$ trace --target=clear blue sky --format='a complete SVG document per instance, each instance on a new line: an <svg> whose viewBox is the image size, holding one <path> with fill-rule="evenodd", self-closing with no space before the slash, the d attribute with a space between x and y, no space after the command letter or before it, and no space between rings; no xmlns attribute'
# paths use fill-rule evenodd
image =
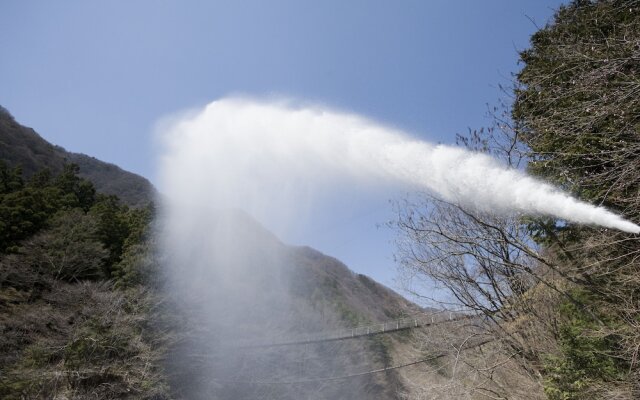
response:
<svg viewBox="0 0 640 400"><path fill-rule="evenodd" d="M0 104L9 109L18 121L37 130L44 138L71 151L82 152L113 163L154 180L153 126L156 120L166 114L201 105L228 94L278 94L316 101L359 113L404 129L431 142L453 143L456 133L489 124L485 116L486 103L495 103L499 95L497 84L507 83L511 73L517 71L517 50L526 48L530 34L547 22L561 1L544 0L430 1L327 0L323 1L199 1L170 0L50 1L7 0L0 2ZM392 235L373 226L389 217L386 199L344 199L344 211L323 221L298 239L346 262L352 268L393 287Z"/></svg>

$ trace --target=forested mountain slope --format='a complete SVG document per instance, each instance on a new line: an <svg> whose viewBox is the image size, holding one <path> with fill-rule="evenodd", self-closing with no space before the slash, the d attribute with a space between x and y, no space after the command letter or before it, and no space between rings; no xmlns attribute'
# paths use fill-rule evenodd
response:
<svg viewBox="0 0 640 400"><path fill-rule="evenodd" d="M147 230L153 214L153 207L130 208L120 203L116 197L97 194L92 184L76 175L77 168L69 164L56 176L47 169L36 172L27 180L18 168L10 168L0 162L0 395L4 399L45 398L150 398L166 391L158 359L162 348L154 344L149 308L153 302L148 286L142 285L144 268L139 264L140 256L147 253L148 242Z"/></svg>

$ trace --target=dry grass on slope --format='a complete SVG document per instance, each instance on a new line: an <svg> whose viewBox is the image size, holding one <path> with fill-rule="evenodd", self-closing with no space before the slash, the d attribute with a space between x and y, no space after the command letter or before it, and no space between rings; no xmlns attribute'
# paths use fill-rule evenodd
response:
<svg viewBox="0 0 640 400"><path fill-rule="evenodd" d="M47 398L63 399L82 398L121 399L132 398L165 399L167 390L158 367L161 347L155 344L148 328L148 311L152 295L140 287L125 291L114 289L109 282L90 282L70 283L54 280L14 264L11 257L5 257L0 263L0 391L2 399Z"/></svg>

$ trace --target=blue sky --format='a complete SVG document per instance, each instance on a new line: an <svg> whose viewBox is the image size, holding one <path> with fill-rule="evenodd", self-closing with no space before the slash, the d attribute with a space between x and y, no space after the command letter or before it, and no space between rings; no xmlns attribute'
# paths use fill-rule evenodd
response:
<svg viewBox="0 0 640 400"><path fill-rule="evenodd" d="M508 83L510 74L517 71L517 50L527 48L529 36L549 19L561 2L548 0L426 1L171 1L167 0L103 1L40 1L6 0L0 6L0 101L21 123L32 127L48 140L71 151L82 152L113 163L154 180L154 124L161 116L202 105L228 94L284 95L326 104L365 115L433 142L453 143L456 133L487 125L486 104L495 104L500 95L497 85ZM388 285L394 286L392 233L374 226L391 216L386 198L363 198L355 196L331 203L340 211L320 216L317 225L289 241L309 244L346 262L353 270L367 274Z"/></svg>

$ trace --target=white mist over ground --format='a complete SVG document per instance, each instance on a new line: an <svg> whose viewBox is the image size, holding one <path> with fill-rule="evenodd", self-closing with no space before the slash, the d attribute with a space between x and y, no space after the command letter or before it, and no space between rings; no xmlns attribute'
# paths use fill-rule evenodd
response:
<svg viewBox="0 0 640 400"><path fill-rule="evenodd" d="M227 98L210 103L202 111L166 122L162 130L166 147L160 163L160 182L175 218L182 224L189 218L199 218L191 210L240 208L275 230L304 217L311 204L326 193L352 183L366 184L375 187L403 187L410 190L427 190L444 199L474 209L500 214L515 213L551 216L578 223L602 226L640 234L640 226L628 221L605 209L575 199L546 184L527 176L520 171L506 168L487 155L443 145L434 145L411 137L405 133L352 114L337 112L321 107L299 107L288 101L259 101L243 98Z"/></svg>

